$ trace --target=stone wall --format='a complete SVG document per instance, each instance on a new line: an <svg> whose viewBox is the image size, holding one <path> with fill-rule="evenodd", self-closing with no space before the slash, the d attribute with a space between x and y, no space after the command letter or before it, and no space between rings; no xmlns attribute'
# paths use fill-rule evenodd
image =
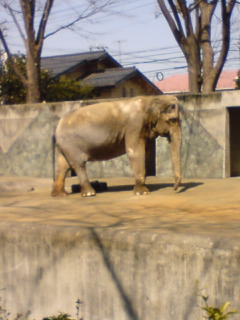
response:
<svg viewBox="0 0 240 320"><path fill-rule="evenodd" d="M137 320L162 319L166 320L179 319L202 319L202 310L198 306L203 304L200 295L210 295L210 305L220 306L223 302L230 301L234 307L239 306L240 286L240 277L239 242L228 237L200 236L196 235L166 232L139 230L128 230L112 228L98 228L61 227L27 223L9 224L0 223L0 247L1 257L0 264L1 305L11 311L10 319L14 319L17 312L23 314L23 319L27 311L31 311L30 319L41 319L47 316L56 315L60 312L67 312L76 320L75 302L79 299L84 303L80 307L80 315L86 320Z"/></svg>
<svg viewBox="0 0 240 320"><path fill-rule="evenodd" d="M99 101L71 102L44 104L0 106L0 175L8 175L42 177L52 177L54 164L54 149L53 138L55 129L60 117L69 111L91 103L97 103ZM233 91L229 92L215 93L206 96L198 95L179 96L183 109L182 133L183 137L182 150L182 163L184 176L189 178L193 177L206 178L223 178L230 175L229 143L228 139L229 131L227 107L240 106L240 91ZM88 171L90 176L95 178L117 176L128 176L132 174L126 155L116 159L105 162L89 164ZM165 138L158 138L156 144L156 175L163 177L172 176L171 163L168 144Z"/></svg>

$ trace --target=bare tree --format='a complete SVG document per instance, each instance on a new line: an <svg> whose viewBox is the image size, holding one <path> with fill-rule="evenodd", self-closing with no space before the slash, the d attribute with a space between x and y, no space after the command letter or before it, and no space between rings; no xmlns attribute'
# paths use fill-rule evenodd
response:
<svg viewBox="0 0 240 320"><path fill-rule="evenodd" d="M161 11L169 25L173 34L185 57L188 65L189 85L189 91L193 93L209 93L215 90L217 83L228 54L230 43L230 23L233 10L237 0L194 0L191 4L184 0L158 0ZM220 46L214 48L211 32L213 27L213 16L219 13L220 13L221 30L220 35Z"/></svg>
<svg viewBox="0 0 240 320"><path fill-rule="evenodd" d="M36 19L36 12L40 14L40 9L36 9L37 5L37 0L19 0L19 11L13 6L13 2L15 6L18 1L2 0L0 5L8 12L12 19L26 48L26 75L20 70L15 62L7 42L7 38L3 29L4 22L0 27L0 39L7 54L9 60L13 67L14 71L21 80L26 89L27 95L26 102L30 103L39 102L40 100L40 63L44 40L62 30L72 27L80 21L91 17L106 8L111 2L111 0L98 1L98 5L95 0L89 0L89 6L84 9L82 13L76 16L76 18L48 33L46 33L46 29L50 14L55 0L45 0L45 4L41 11L40 18ZM19 21L19 15L21 17L22 25ZM40 22L36 28L36 20Z"/></svg>

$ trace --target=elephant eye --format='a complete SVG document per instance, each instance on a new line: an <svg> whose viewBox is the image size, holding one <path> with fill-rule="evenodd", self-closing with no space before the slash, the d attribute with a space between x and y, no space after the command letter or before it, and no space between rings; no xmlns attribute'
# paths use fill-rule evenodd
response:
<svg viewBox="0 0 240 320"><path fill-rule="evenodd" d="M173 105L170 105L167 109L167 113L170 113L175 110L176 107L174 103Z"/></svg>

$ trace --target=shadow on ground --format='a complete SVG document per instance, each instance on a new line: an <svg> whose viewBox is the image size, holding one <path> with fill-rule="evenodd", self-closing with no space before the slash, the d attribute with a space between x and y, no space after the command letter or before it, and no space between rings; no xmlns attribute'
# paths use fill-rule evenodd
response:
<svg viewBox="0 0 240 320"><path fill-rule="evenodd" d="M134 185L127 185L111 186L107 186L107 184L108 183L104 182L95 181L91 183L93 187L98 193L103 192L115 192L128 191L132 191L134 187ZM186 191L189 189L197 187L203 184L202 182L190 182L186 183L182 183L177 192L177 193L181 193ZM147 184L147 186L151 192L157 191L161 189L168 188L172 188L174 184L168 183L162 183L158 184ZM81 185L77 184L76 185L72 185L72 193L79 193L80 191L80 186Z"/></svg>
<svg viewBox="0 0 240 320"><path fill-rule="evenodd" d="M157 191L161 189L168 188L173 188L173 184L169 183L162 183L158 184L146 184L150 191L152 192ZM110 192L129 191L133 190L134 186L135 185L122 185L120 186L113 186L107 187L107 191ZM203 184L202 182L191 182L187 183L183 183L179 188L178 193L180 193L184 192L189 189L197 187Z"/></svg>

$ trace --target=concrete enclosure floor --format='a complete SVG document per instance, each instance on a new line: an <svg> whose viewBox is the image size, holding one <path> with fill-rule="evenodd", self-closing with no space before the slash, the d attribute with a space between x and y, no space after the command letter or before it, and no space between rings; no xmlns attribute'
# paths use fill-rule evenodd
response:
<svg viewBox="0 0 240 320"><path fill-rule="evenodd" d="M240 177L225 179L211 179L207 180L197 179L185 179L176 193L172 188L173 180L154 177L147 177L147 184L151 193L145 196L133 196L133 178L113 178L98 180L107 182L108 190L100 193L95 197L83 198L77 193L71 194L67 197L60 197L54 198L50 196L52 181L48 179L43 179L23 177L0 177L0 211L1 223L8 222L29 222L47 225L68 225L86 227L110 227L128 229L138 229L154 230L160 232L181 232L202 233L219 234L219 230L224 229L224 235L240 237ZM67 178L67 190L71 192L71 186L78 183L77 178Z"/></svg>
<svg viewBox="0 0 240 320"><path fill-rule="evenodd" d="M14 313L32 311L32 318L39 319L44 316L49 316L60 311L66 312L74 315L74 299L80 298L84 303L83 320L165 319L199 319L196 306L199 293L196 288L199 284L199 290L204 287L215 303L230 301L239 308L240 283L240 177L218 180L184 179L178 191L174 192L172 179L161 179L157 177L147 177L147 184L152 192L146 196L133 196L133 178L116 178L99 180L107 183L108 190L90 198L82 198L77 192L62 198L54 198L50 196L52 180L46 179L1 176L0 181L0 283L2 302ZM67 190L78 183L76 178L67 178Z"/></svg>

